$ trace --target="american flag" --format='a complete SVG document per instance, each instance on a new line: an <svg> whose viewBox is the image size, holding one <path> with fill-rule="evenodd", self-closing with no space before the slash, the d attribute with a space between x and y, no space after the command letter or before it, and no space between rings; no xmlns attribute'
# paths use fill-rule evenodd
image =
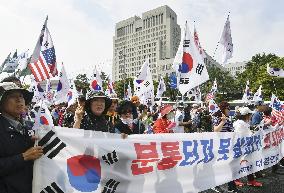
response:
<svg viewBox="0 0 284 193"><path fill-rule="evenodd" d="M276 118L278 122L280 122L284 120L284 104L273 94L271 98L271 101L270 106L272 109L272 113L270 114Z"/></svg>
<svg viewBox="0 0 284 193"><path fill-rule="evenodd" d="M30 64L28 65L37 82L41 82L42 81L50 78L56 75L57 75L56 60L55 50L53 44L49 31L47 27L47 21L48 17L46 19L39 38L33 53Z"/></svg>
<svg viewBox="0 0 284 193"><path fill-rule="evenodd" d="M211 92L209 92L206 96L206 101L208 101L215 98L215 94Z"/></svg>

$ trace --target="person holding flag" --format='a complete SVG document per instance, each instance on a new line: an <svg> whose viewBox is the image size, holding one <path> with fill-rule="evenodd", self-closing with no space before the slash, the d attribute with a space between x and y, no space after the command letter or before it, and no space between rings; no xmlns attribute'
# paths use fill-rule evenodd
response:
<svg viewBox="0 0 284 193"><path fill-rule="evenodd" d="M0 83L0 180L1 178L0 187L0 193L21 193L23 192L28 193L32 192L33 166L33 161L39 158L43 155L43 148L39 146L34 146L34 139L32 128L29 128L21 117L22 113L26 111L26 107L31 101L33 93L19 87L15 83L9 82Z"/></svg>

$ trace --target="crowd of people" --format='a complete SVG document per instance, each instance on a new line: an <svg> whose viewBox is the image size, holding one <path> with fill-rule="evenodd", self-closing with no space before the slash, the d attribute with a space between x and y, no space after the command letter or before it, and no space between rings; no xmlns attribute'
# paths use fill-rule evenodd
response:
<svg viewBox="0 0 284 193"><path fill-rule="evenodd" d="M254 105L239 107L233 109L228 102L223 101L218 105L220 110L212 114L206 105L202 106L198 103L189 105L180 102L173 105L169 104L156 104L151 107L140 103L139 97L134 96L129 100L121 100L114 94L109 97L102 92L94 91L89 91L86 96L79 95L76 102L67 107L67 104L52 105L49 107L53 120L54 125L65 127L121 134L121 138L127 138L128 135L137 134L185 133L204 132L234 132L250 134L256 131L257 125L264 123L266 126L270 125L283 124L283 120L279 122L271 115L271 108L263 103L263 101L257 101ZM33 161L39 158L43 155L43 148L39 146L34 146L36 138L32 129L35 115L38 111L38 107L31 103L33 94L22 88L21 83L17 78L9 78L3 80L0 84L0 193L27 193L32 192L32 173ZM266 176L261 172L246 176L248 180L247 185L260 188L263 184L255 179ZM242 192L240 187L245 185L240 179L228 182L228 192ZM281 162L273 167L272 171L275 172L284 165L282 159ZM218 192L224 192L219 186L211 189ZM233 116L229 116L232 110L235 112Z"/></svg>

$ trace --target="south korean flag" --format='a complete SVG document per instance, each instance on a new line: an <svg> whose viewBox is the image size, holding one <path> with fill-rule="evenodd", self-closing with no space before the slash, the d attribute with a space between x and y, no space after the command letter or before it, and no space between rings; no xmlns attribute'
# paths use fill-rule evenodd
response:
<svg viewBox="0 0 284 193"><path fill-rule="evenodd" d="M181 63L179 66L179 90L183 96L187 91L188 91L193 88L198 86L210 79L209 78L208 73L202 57L199 53L199 52L196 46L195 47L194 39L189 30L189 28L187 23L186 21L185 28L185 33L183 41L183 55Z"/></svg>

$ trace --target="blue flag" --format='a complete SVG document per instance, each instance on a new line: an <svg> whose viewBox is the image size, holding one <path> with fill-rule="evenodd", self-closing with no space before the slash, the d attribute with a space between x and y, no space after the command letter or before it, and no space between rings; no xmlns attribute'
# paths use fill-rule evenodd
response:
<svg viewBox="0 0 284 193"><path fill-rule="evenodd" d="M170 84L171 88L176 89L177 87L177 78L175 74L173 72L170 76Z"/></svg>

